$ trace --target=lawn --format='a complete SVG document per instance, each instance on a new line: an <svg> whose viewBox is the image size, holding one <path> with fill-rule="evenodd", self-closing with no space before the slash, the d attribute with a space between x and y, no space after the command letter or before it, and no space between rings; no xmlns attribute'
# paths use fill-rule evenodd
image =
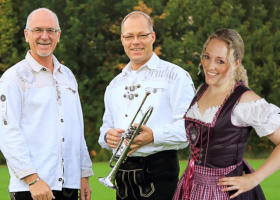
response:
<svg viewBox="0 0 280 200"><path fill-rule="evenodd" d="M97 178L106 176L110 170L107 163L95 163L93 167L93 168L95 175L94 177L90 179L90 183L93 191L92 200L114 200L115 198L115 194L114 190L111 189L104 186L98 182ZM264 191L267 200L279 200L280 198L280 171L278 171L270 177L263 181L261 185ZM6 166L0 166L0 200L9 200L8 187L8 182L9 178L8 171ZM252 166L255 169L259 167L263 162L265 160L248 160L248 161ZM181 170L181 175L182 173L186 167L187 163L186 161L182 161L180 162Z"/></svg>

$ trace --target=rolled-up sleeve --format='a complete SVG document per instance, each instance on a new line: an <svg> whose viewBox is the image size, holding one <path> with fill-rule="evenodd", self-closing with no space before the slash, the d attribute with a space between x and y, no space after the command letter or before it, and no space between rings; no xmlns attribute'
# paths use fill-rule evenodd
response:
<svg viewBox="0 0 280 200"><path fill-rule="evenodd" d="M81 152L81 177L86 177L93 176L92 163L91 158L90 160L89 152L87 147L86 142L84 135L84 126L82 109L80 101L79 95L77 92L76 97L77 107L78 111L79 119L81 130L80 129L81 137L81 148L80 146Z"/></svg>
<svg viewBox="0 0 280 200"><path fill-rule="evenodd" d="M20 127L20 123L22 112L21 113L22 103L22 94L21 90L15 83L5 80L0 80L0 90L1 102L0 111L1 115L0 130L0 148L3 154L6 159L8 165L11 170L15 175L17 177L21 179L31 174L36 173L36 171L31 163L30 154Z"/></svg>

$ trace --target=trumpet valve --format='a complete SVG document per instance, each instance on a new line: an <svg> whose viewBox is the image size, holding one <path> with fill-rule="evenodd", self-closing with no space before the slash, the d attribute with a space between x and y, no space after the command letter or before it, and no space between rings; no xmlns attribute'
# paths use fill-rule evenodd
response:
<svg viewBox="0 0 280 200"><path fill-rule="evenodd" d="M136 129L134 126L131 126L128 130L125 136L126 139L131 139L131 138L133 134Z"/></svg>

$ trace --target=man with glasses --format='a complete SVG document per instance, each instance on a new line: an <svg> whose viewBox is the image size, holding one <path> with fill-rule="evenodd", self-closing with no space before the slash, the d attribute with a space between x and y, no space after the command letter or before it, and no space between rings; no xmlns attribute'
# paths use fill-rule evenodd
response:
<svg viewBox="0 0 280 200"><path fill-rule="evenodd" d="M84 137L82 112L79 97L77 84L73 74L68 68L60 63L53 54L54 49L59 41L61 32L56 14L50 10L45 8L39 8L29 14L24 32L26 42L29 43L30 49L26 54L25 59L13 66L4 73L0 80L0 113L1 117L0 126L0 148L6 159L10 174L10 182L9 187L10 195L12 200L50 200L55 198L57 200L78 200L78 191L80 188L80 198L83 200L90 200L91 192L88 180L88 177L93 175L91 162Z"/></svg>
<svg viewBox="0 0 280 200"><path fill-rule="evenodd" d="M105 96L105 112L103 118L103 124L100 130L99 144L104 148L115 150L119 143L121 136L128 127L134 116L144 96L146 91L151 92L143 106L135 121L138 123L149 106L153 106L153 111L146 125L142 125L140 134L136 136L130 147L129 156L121 166L116 176L117 188L117 200L131 200L135 199L140 200L144 199L157 200L171 200L176 187L178 179L179 167L177 156L177 150L186 147L187 143L184 125L183 116L187 109L194 95L194 89L192 80L188 73L177 65L170 63L159 58L153 51L153 44L156 37L151 18L145 13L138 11L134 11L126 16L123 20L121 26L121 40L126 54L130 60L122 72L113 79L106 89Z"/></svg>

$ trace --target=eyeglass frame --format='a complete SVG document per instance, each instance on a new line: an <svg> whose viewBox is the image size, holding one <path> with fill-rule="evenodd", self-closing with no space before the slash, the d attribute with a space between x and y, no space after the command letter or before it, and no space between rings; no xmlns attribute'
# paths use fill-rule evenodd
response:
<svg viewBox="0 0 280 200"><path fill-rule="evenodd" d="M58 29L52 28L46 28L37 27L33 28L26 28L26 30L31 31L33 34L35 31L35 34L42 35L46 30L46 32L48 35L52 35L56 34L60 31L59 27Z"/></svg>
<svg viewBox="0 0 280 200"><path fill-rule="evenodd" d="M133 41L135 38L136 36L136 39L141 41L147 39L149 35L153 33L154 32L149 32L151 33L143 33L136 35L123 35L122 33L122 36L124 40L124 41L129 42Z"/></svg>

